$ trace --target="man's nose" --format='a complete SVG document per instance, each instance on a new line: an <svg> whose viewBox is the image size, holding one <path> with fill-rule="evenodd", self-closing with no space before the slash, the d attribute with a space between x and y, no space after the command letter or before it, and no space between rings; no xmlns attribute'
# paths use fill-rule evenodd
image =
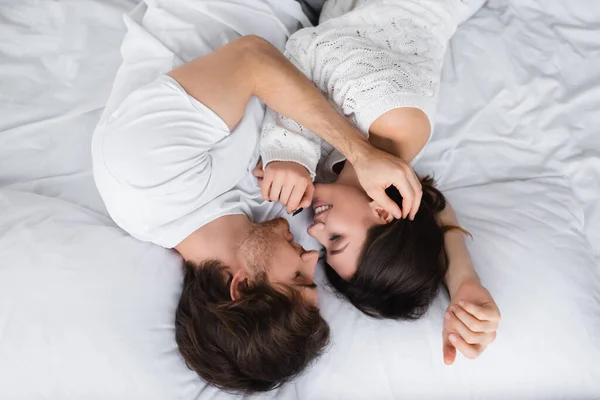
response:
<svg viewBox="0 0 600 400"><path fill-rule="evenodd" d="M303 253L302 258L306 266L306 270L305 275L308 278L313 282L317 263L318 262L319 254L316 250L311 250Z"/></svg>
<svg viewBox="0 0 600 400"><path fill-rule="evenodd" d="M276 229L277 229L281 231L284 235L287 235L289 233L290 229L289 222L284 218L280 218L277 220Z"/></svg>

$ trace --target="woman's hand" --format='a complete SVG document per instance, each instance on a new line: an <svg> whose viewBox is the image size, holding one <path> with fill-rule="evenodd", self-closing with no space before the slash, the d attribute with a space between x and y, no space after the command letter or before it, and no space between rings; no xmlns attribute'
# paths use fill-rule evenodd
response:
<svg viewBox="0 0 600 400"><path fill-rule="evenodd" d="M471 279L462 283L452 297L451 302L444 316L443 341L443 355L445 364L450 365L454 363L457 353L457 348L466 358L475 359L496 339L496 331L501 317L500 312L489 291L482 286L478 279Z"/></svg>
<svg viewBox="0 0 600 400"><path fill-rule="evenodd" d="M369 197L374 200L397 219L409 217L413 220L419 208L422 196L422 187L419 179L410 165L401 159L369 145L355 153L350 161L356 171L359 182ZM386 195L385 190L392 185L398 189L403 198L402 209Z"/></svg>
<svg viewBox="0 0 600 400"><path fill-rule="evenodd" d="M306 168L300 164L293 162L286 162L274 161L269 163L263 172L262 161L256 166L253 173L257 177L262 196L267 201L278 201L285 205L288 213L292 213L300 208L306 208L311 205L314 192L314 186L311 179L310 174Z"/></svg>

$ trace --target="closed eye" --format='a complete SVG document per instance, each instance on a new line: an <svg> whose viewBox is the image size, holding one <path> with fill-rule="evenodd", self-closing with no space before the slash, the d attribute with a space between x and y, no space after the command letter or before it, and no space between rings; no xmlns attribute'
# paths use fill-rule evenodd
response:
<svg viewBox="0 0 600 400"><path fill-rule="evenodd" d="M339 254L343 252L348 248L349 244L349 242L341 248L336 250L330 250L329 252L329 256L333 256Z"/></svg>
<svg viewBox="0 0 600 400"><path fill-rule="evenodd" d="M346 243L343 247L339 248L339 246L339 245L333 247L338 247L337 249L332 249L330 246L329 251L329 255L331 256L339 254L343 252L348 247L349 243ZM339 243L341 239L341 235L332 235L329 240L333 243Z"/></svg>
<svg viewBox="0 0 600 400"><path fill-rule="evenodd" d="M317 286L314 282L309 284L305 283L300 283L296 284L296 286L304 288L315 289L317 288ZM302 277L302 273L298 271L298 272L295 273L294 278L296 280Z"/></svg>

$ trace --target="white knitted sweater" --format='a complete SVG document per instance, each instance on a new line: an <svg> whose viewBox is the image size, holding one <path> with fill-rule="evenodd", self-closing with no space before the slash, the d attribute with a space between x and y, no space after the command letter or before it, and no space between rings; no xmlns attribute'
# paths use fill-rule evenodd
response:
<svg viewBox="0 0 600 400"><path fill-rule="evenodd" d="M423 110L433 124L443 59L447 44L456 29L458 16L464 6L461 0L329 0L324 7L319 26L299 30L288 40L285 56L320 89L330 102L367 136L371 124L385 112L401 107L415 107ZM345 158L316 135L292 120L268 109L264 119L260 145L260 151L264 166L273 161L293 161L305 166L313 179L319 174L320 181L332 180L332 166Z"/></svg>

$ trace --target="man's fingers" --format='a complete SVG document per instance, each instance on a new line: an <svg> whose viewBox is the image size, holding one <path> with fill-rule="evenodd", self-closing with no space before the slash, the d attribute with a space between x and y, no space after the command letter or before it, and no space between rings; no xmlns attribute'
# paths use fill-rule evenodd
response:
<svg viewBox="0 0 600 400"><path fill-rule="evenodd" d="M297 184L294 188L287 202L287 212L291 214L295 211L300 207L300 203L302 199L305 192L306 188L303 184Z"/></svg>
<svg viewBox="0 0 600 400"><path fill-rule="evenodd" d="M493 323L492 326L496 329L501 316L497 306L493 302L487 303L480 305L476 305L470 302L464 301L460 301L459 306L469 313L474 316L478 319L482 321L489 321Z"/></svg>
<svg viewBox="0 0 600 400"><path fill-rule="evenodd" d="M476 318L472 315L459 306L455 305L450 307L450 311L452 311L460 321L472 331L475 332L488 332L486 333L494 332L496 329L493 324L489 321L482 321Z"/></svg>
<svg viewBox="0 0 600 400"><path fill-rule="evenodd" d="M467 358L472 360L478 357L480 353L484 350L485 347L480 345L470 345L456 333L449 333L449 340L456 348L459 351Z"/></svg>
<svg viewBox="0 0 600 400"><path fill-rule="evenodd" d="M467 343L472 345L477 344L482 344L485 339L485 333L478 332L474 332L461 322L453 312L447 311L445 315L445 329L458 333L463 339Z"/></svg>
<svg viewBox="0 0 600 400"><path fill-rule="evenodd" d="M415 196L412 207L411 206L410 217L409 215L410 220L414 220L415 217L420 207L423 192L421 183L414 171L411 175L411 180L413 184L413 188L414 190Z"/></svg>
<svg viewBox="0 0 600 400"><path fill-rule="evenodd" d="M375 193L368 193L370 197L378 203L382 207L387 211L391 213L397 219L402 218L403 214L402 215L403 210L401 210L399 206L392 200L388 197L384 190L379 190Z"/></svg>
<svg viewBox="0 0 600 400"><path fill-rule="evenodd" d="M415 217L420 207L420 205L422 197L422 189L419 188L418 191L415 191L415 197L410 211L410 215L409 216L410 220L414 220Z"/></svg>
<svg viewBox="0 0 600 400"><path fill-rule="evenodd" d="M456 349L451 343L449 339L449 334L445 329L442 333L443 339L443 360L446 365L451 365L454 363L457 354Z"/></svg>
<svg viewBox="0 0 600 400"><path fill-rule="evenodd" d="M300 202L299 207L300 208L308 208L311 206L314 194L315 188L313 184L309 183Z"/></svg>
<svg viewBox="0 0 600 400"><path fill-rule="evenodd" d="M412 186L406 179L398 181L394 181L393 184L399 191L403 198L401 214L404 219L409 216L411 209L412 204L413 206L414 198L415 194Z"/></svg>

